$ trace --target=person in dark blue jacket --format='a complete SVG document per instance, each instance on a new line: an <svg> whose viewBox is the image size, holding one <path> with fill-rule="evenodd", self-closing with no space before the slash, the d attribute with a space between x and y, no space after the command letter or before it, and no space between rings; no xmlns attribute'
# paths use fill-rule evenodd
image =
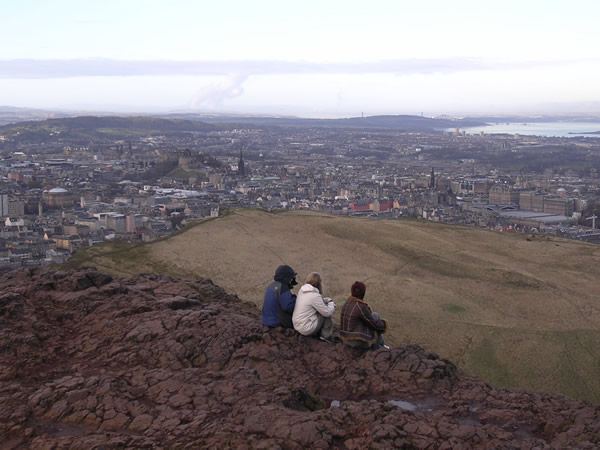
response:
<svg viewBox="0 0 600 450"><path fill-rule="evenodd" d="M289 328L293 328L292 317L296 301L296 295L292 294L291 289L298 284L296 280L296 273L289 265L282 265L277 268L274 277L274 281L267 288L265 293L262 311L262 323L267 326L273 328L278 327Z"/></svg>

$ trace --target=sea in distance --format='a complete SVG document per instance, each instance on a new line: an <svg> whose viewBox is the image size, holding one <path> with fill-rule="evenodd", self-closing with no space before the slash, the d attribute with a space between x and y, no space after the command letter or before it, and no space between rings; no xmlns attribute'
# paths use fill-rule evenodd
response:
<svg viewBox="0 0 600 450"><path fill-rule="evenodd" d="M600 138L600 134L584 134L591 132L600 132L600 123L590 122L547 122L515 123L499 122L497 123L491 123L487 126L460 128L460 132L464 130L467 134L478 134L483 131L486 134L508 134L531 135L554 137L581 137ZM455 129L446 129L445 131L451 132Z"/></svg>

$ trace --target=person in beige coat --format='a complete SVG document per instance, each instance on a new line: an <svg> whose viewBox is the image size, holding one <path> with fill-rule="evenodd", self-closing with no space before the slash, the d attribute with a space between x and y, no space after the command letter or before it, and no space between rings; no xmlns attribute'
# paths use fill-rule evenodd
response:
<svg viewBox="0 0 600 450"><path fill-rule="evenodd" d="M322 296L322 281L321 277L318 273L314 272L309 274L304 284L300 289L298 293L292 319L294 329L304 336L319 336L325 339L331 338L333 330L333 323L331 317L335 310L335 304L330 298Z"/></svg>

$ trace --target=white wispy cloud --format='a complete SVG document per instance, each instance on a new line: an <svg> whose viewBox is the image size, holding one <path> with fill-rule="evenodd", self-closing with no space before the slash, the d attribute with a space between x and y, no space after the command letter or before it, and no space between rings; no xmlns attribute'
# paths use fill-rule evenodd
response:
<svg viewBox="0 0 600 450"><path fill-rule="evenodd" d="M403 75L410 74L449 73L477 71L519 70L550 66L563 66L581 63L600 62L600 58L556 61L513 61L489 60L478 58L454 58L450 59L405 59L350 63L327 63L265 60L211 61L138 60L92 59L24 59L0 60L0 78L9 79L39 79L81 77L173 76L203 76L236 74L239 78L254 75L289 74L352 74L383 73Z"/></svg>
<svg viewBox="0 0 600 450"><path fill-rule="evenodd" d="M222 106L228 99L232 99L243 95L244 91L243 85L247 78L245 75L230 75L219 81L203 87L198 90L192 99L189 106L194 109L203 108L209 108L213 109Z"/></svg>

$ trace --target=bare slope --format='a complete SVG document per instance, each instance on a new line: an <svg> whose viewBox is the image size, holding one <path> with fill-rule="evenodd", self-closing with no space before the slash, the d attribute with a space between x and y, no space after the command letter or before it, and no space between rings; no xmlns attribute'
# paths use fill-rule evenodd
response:
<svg viewBox="0 0 600 450"><path fill-rule="evenodd" d="M362 279L367 285L367 301L393 324L387 338L392 345L416 343L453 361L468 371L501 386L530 388L563 393L581 399L600 402L600 307L598 302L600 247L547 237L493 233L475 229L413 221L378 221L333 217L309 213L268 213L252 210L239 210L228 216L206 222L169 239L132 249L94 248L88 254L96 253L91 262L99 268L117 273L164 272L190 278L209 277L229 291L260 306L264 289L278 264L291 264L298 272L300 281L311 271L319 271L324 277L326 293L341 306L353 281Z"/></svg>

